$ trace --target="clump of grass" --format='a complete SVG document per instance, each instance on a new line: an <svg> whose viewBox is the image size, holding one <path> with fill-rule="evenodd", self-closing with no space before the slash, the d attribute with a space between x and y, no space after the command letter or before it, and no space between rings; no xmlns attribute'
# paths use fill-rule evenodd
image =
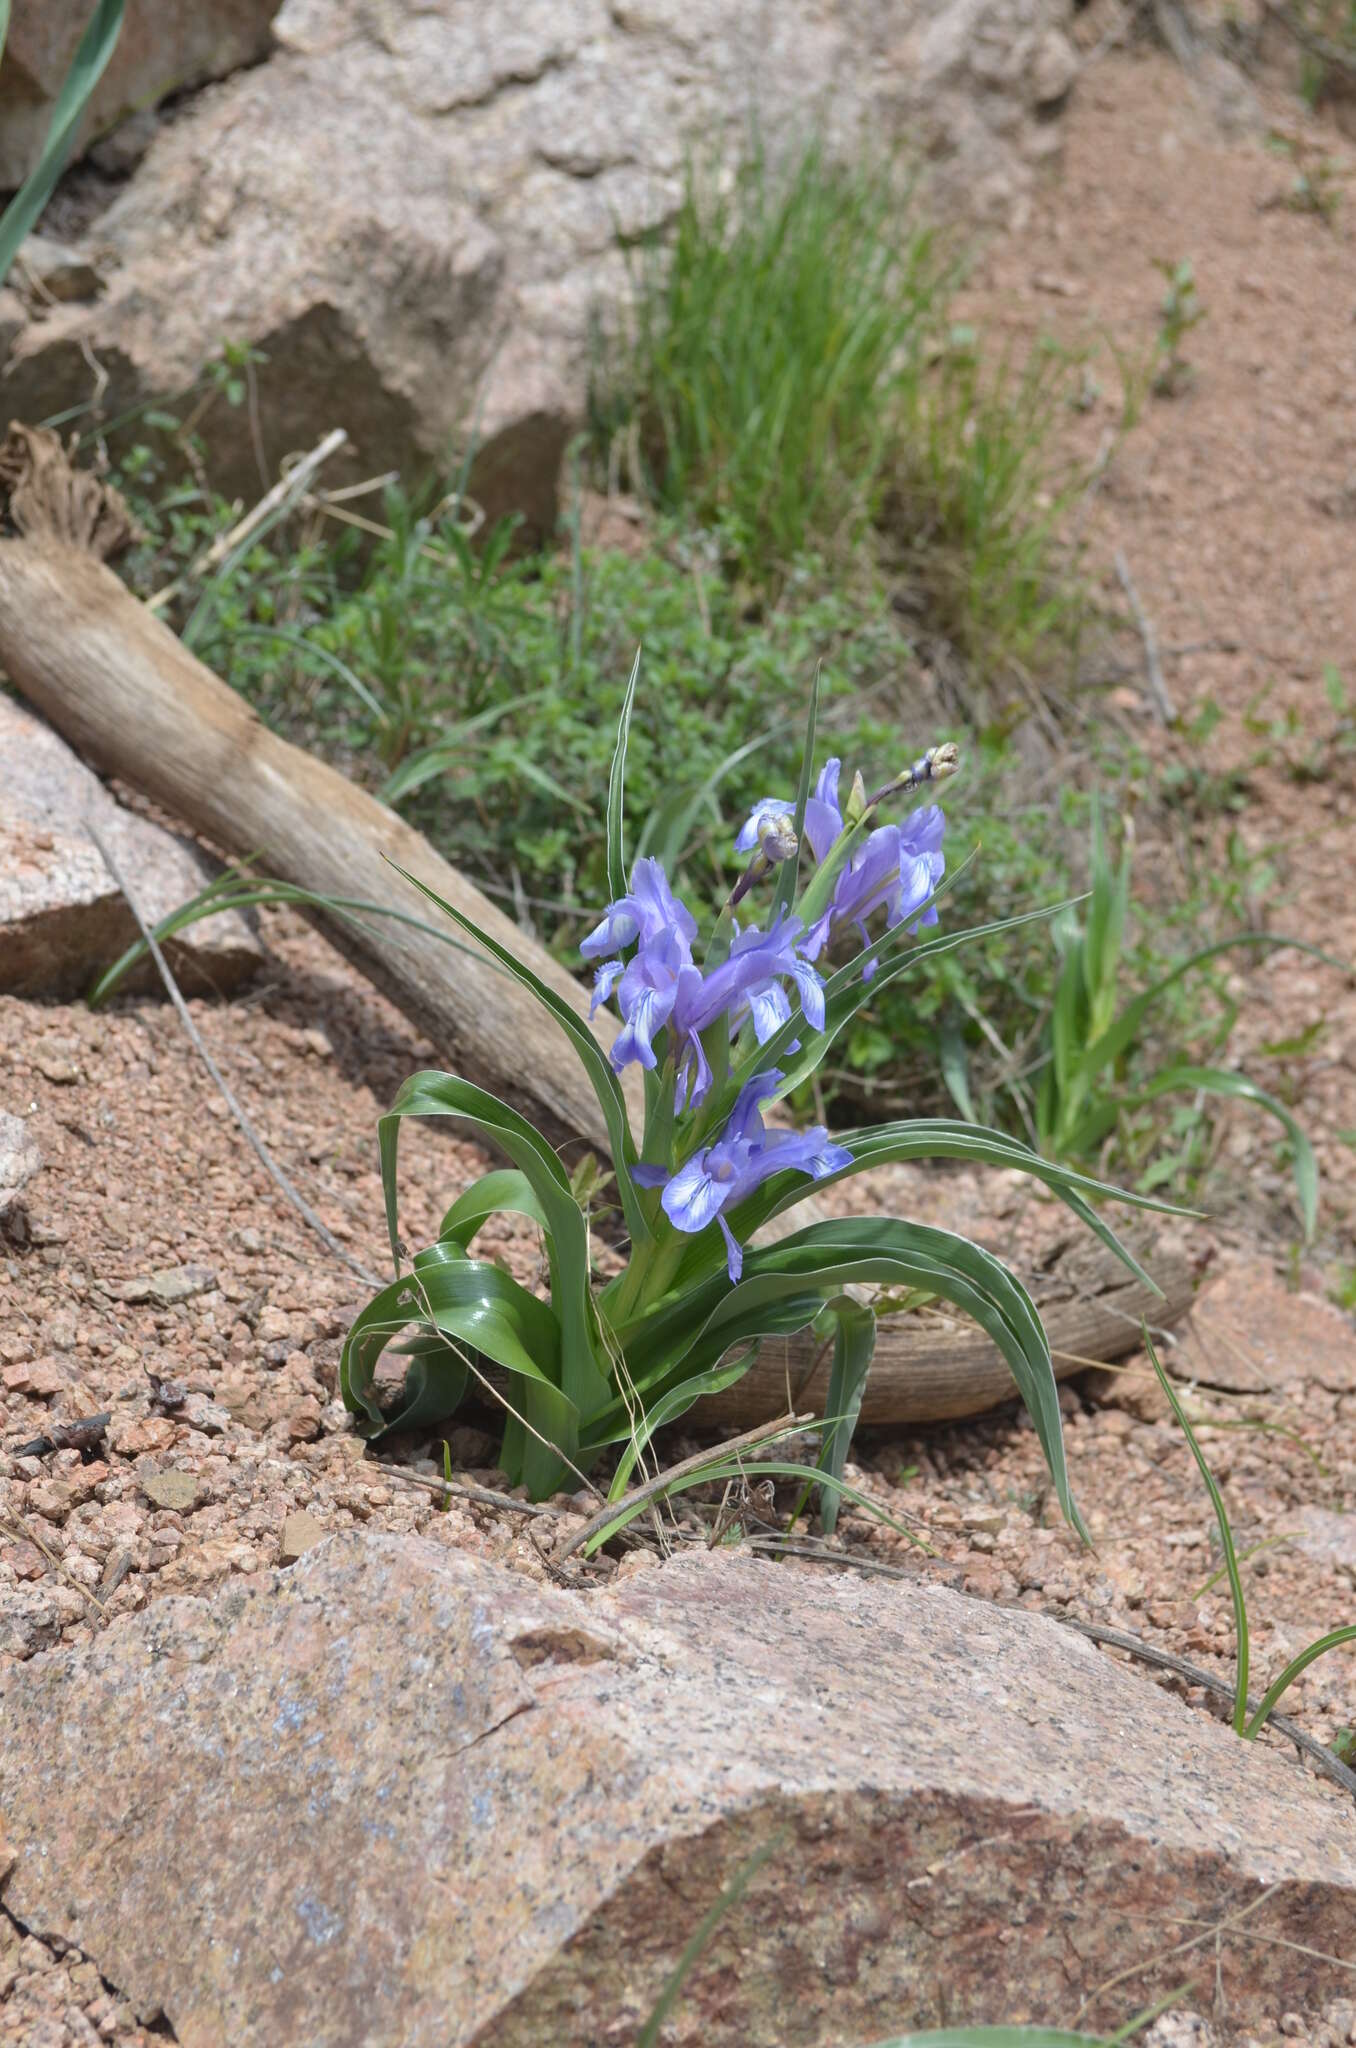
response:
<svg viewBox="0 0 1356 2048"><path fill-rule="evenodd" d="M946 281L934 236L882 173L836 171L816 143L788 170L774 170L759 152L724 187L689 170L683 202L669 233L632 251L632 331L606 341L593 396L594 432L613 465L630 455L637 482L658 505L718 528L743 569L760 579L782 574L807 545L834 536L849 546L875 514L889 478L894 424Z"/></svg>
<svg viewBox="0 0 1356 2048"><path fill-rule="evenodd" d="M690 175L672 232L631 253L633 301L627 322L601 340L591 402L595 450L611 481L628 480L659 506L717 532L728 563L754 592L776 597L796 556L813 547L838 567L879 556L923 633L952 642L972 671L1040 663L1069 633L1080 608L1058 539L1066 491L1052 481L1052 434L1067 360L1043 346L1025 366L985 367L973 336L950 319L959 262L941 246L909 187L881 171L839 168L815 144L785 167L756 154L724 188Z"/></svg>

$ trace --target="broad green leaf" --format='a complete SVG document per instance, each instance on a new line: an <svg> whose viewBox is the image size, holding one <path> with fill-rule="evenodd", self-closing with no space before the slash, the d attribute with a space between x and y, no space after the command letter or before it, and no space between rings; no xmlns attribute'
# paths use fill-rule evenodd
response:
<svg viewBox="0 0 1356 2048"><path fill-rule="evenodd" d="M640 666L640 652L638 648L628 683L622 709L609 779L606 813L607 866L610 899L615 902L626 893L626 871L624 851L624 792L625 766L631 719Z"/></svg>
<svg viewBox="0 0 1356 2048"><path fill-rule="evenodd" d="M402 1418L387 1426L371 1389L377 1363L396 1335L409 1328L436 1331L469 1347L512 1373L552 1384L559 1367L560 1329L550 1308L495 1266L457 1256L440 1256L422 1253L411 1271L378 1291L354 1321L340 1353L340 1387L350 1412L364 1411L380 1428L404 1426Z"/></svg>
<svg viewBox="0 0 1356 2048"><path fill-rule="evenodd" d="M404 1117L448 1116L459 1120L491 1146L499 1148L524 1175L547 1220L546 1246L550 1268L552 1302L559 1328L560 1386L577 1416L590 1416L609 1399L608 1379L595 1354L596 1321L590 1294L587 1227L558 1156L528 1121L498 1099L453 1075L426 1070L405 1081L390 1111L380 1119L378 1128L388 1227L394 1256L399 1264L397 1161L400 1123ZM574 1442L560 1446L572 1454Z"/></svg>
<svg viewBox="0 0 1356 2048"><path fill-rule="evenodd" d="M1312 1240L1316 1224L1319 1190L1316 1160L1311 1143L1288 1108L1246 1076L1227 1070L1180 1065L1161 1070L1137 1095L1137 1100L1148 1100L1167 1093L1197 1090L1251 1102L1275 1117L1287 1133L1293 1153L1293 1167L1306 1244Z"/></svg>
<svg viewBox="0 0 1356 2048"><path fill-rule="evenodd" d="M1070 1497L1056 1382L1043 1325L1026 1289L1002 1263L980 1247L952 1233L891 1218L844 1218L819 1223L776 1244L746 1253L743 1279L731 1289L721 1273L713 1274L616 1332L635 1382L646 1400L688 1375L713 1368L734 1344L789 1333L811 1322L825 1302L855 1284L922 1287L970 1315L1001 1350L1034 1423L1063 1510L1081 1534L1086 1532ZM597 1426L611 1426L615 1416L596 1417Z"/></svg>
<svg viewBox="0 0 1356 2048"><path fill-rule="evenodd" d="M396 862L390 865L480 944L542 1005L563 1029L585 1069L603 1113L610 1139L619 1195L633 1246L646 1245L652 1234L637 1189L625 1167L635 1163L637 1155L622 1090L610 1062L588 1025L578 1016L574 1009L483 929Z"/></svg>
<svg viewBox="0 0 1356 2048"><path fill-rule="evenodd" d="M485 1220L502 1211L509 1211L527 1216L549 1236L550 1226L546 1213L526 1175L515 1169L499 1169L484 1175L465 1189L444 1215L437 1234L440 1240L455 1240L466 1249Z"/></svg>
<svg viewBox="0 0 1356 2048"><path fill-rule="evenodd" d="M874 1167L939 1156L1027 1173L1049 1186L1123 1263L1158 1294L1162 1291L1108 1224L1090 1207L1088 1198L1118 1200L1130 1206L1180 1214L1181 1210L1151 1195L1124 1190L1044 1158L1020 1140L990 1128L942 1119L920 1119L837 1133L834 1139L853 1153L853 1165L817 1183L801 1175L780 1175L769 1181L730 1220L742 1242L766 1222L813 1195L816 1189Z"/></svg>
<svg viewBox="0 0 1356 2048"><path fill-rule="evenodd" d="M54 103L46 139L34 169L0 217L0 284L4 280L20 247L44 209L72 147L81 118L116 45L123 21L124 0L98 0ZM8 29L8 4L5 0L5 17L0 29Z"/></svg>

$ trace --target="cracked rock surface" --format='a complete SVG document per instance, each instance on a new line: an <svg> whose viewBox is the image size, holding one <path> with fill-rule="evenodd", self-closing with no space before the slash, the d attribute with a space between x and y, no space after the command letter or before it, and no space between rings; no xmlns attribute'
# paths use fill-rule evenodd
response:
<svg viewBox="0 0 1356 2048"><path fill-rule="evenodd" d="M361 472L442 462L476 419L476 494L490 514L516 508L539 530L551 529L562 453L584 410L591 307L615 304L625 273L616 242L663 224L678 203L685 155L733 157L755 126L770 146L820 125L844 148L914 146L929 163L938 197L972 217L1003 219L1022 212L1037 165L1059 146L1052 114L1069 91L1077 64L1063 32L1070 0L878 0L840 11L806 0L521 0L508 14L452 0L287 0L275 22L276 55L201 94L163 126L133 178L89 229L85 254L106 288L96 304L33 307L5 369L8 412L37 419L90 397L90 348L107 376L106 414L186 388L225 337L260 350L258 428L268 470L337 424L347 428ZM259 492L258 457L239 418L219 406L212 415L214 478L223 491Z"/></svg>
<svg viewBox="0 0 1356 2048"><path fill-rule="evenodd" d="M1248 2032L1285 2005L1339 1999L1356 1942L1356 1825L1349 1806L1280 1756L1238 1740L1040 1616L996 1609L929 1583L902 1588L713 1554L624 1573L598 1595L559 1591L417 1537L354 1532L329 1538L290 1568L200 1599L170 1597L86 1643L11 1668L0 1691L7 1729L0 1796L13 1861L4 1904L35 1940L77 1946L143 2017L160 2010L182 2044L495 2044L631 2040L689 1934L754 1852L772 1848L687 1981L671 2040L783 2048L874 2039L909 2025L1024 2019L1106 2026L1125 2011L1125 1971L1141 2006L1183 1979L1184 1956L1165 1953L1204 1925L1230 2025Z"/></svg>

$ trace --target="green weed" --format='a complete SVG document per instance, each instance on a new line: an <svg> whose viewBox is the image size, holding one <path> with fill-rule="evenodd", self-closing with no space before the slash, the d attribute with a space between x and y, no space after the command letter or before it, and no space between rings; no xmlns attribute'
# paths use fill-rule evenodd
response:
<svg viewBox="0 0 1356 2048"><path fill-rule="evenodd" d="M1038 348L1024 367L984 365L973 332L953 324L949 304L958 273L901 181L878 172L839 169L814 145L788 168L756 155L724 190L690 172L673 234L631 253L633 304L621 328L601 334L593 394L593 441L600 470L631 483L666 511L711 530L734 574L754 591L776 596L796 559L815 549L838 568L882 555L896 602L957 649L974 674L1050 661L1075 630L1079 598L1056 538L1069 487L1051 483L1051 437L1071 366L1049 347Z"/></svg>
<svg viewBox="0 0 1356 2048"><path fill-rule="evenodd" d="M593 399L594 440L614 472L625 463L633 483L667 510L716 529L744 572L761 581L779 578L807 547L833 539L849 547L874 517L887 483L893 430L902 393L914 377L945 281L933 234L885 175L837 171L816 144L789 170L774 170L760 152L747 161L727 189L689 168L683 202L669 232L631 252L633 296L629 333L602 335Z"/></svg>
<svg viewBox="0 0 1356 2048"><path fill-rule="evenodd" d="M1195 367L1184 357L1182 345L1186 338L1207 316L1197 292L1193 267L1189 260L1171 262L1160 259L1154 264L1166 280L1166 288L1160 304L1160 318L1157 339L1157 363L1152 386L1155 396L1173 397L1188 387L1195 377Z"/></svg>
<svg viewBox="0 0 1356 2048"><path fill-rule="evenodd" d="M1190 1448L1214 1510L1234 1610L1235 1626L1235 1689L1232 1721L1236 1733L1245 1740L1254 1740L1291 1685L1319 1656L1356 1640L1356 1624L1342 1626L1313 1641L1284 1667L1256 1706L1249 1697L1250 1643L1247 1605L1231 1527L1224 1501L1175 1387L1164 1370L1146 1329L1144 1335L1146 1352Z"/></svg>
<svg viewBox="0 0 1356 2048"><path fill-rule="evenodd" d="M69 154L87 104L115 48L122 26L125 0L98 0L52 107L47 137L37 162L26 181L0 215L0 285L5 279L20 247L43 211ZM9 25L10 0L0 0L0 52L2 56Z"/></svg>

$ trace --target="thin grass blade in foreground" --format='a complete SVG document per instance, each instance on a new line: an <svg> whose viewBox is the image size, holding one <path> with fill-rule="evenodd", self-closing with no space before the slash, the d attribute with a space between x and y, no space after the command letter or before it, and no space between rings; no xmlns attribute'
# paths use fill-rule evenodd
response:
<svg viewBox="0 0 1356 2048"><path fill-rule="evenodd" d="M125 0L98 0L53 107L47 138L33 171L0 217L0 285L4 281L18 251L46 205L75 140L76 132L89 100L112 55L122 27ZM0 50L8 27L9 3L3 0L3 14L0 18Z"/></svg>
<svg viewBox="0 0 1356 2048"><path fill-rule="evenodd" d="M1248 1700L1249 1642L1247 1610L1231 1527L1221 1494L1174 1385L1163 1368L1146 1327L1143 1334L1147 1355L1185 1437L1201 1475L1214 1510L1233 1603L1236 1632L1236 1664L1233 1726L1240 1737L1244 1732Z"/></svg>

